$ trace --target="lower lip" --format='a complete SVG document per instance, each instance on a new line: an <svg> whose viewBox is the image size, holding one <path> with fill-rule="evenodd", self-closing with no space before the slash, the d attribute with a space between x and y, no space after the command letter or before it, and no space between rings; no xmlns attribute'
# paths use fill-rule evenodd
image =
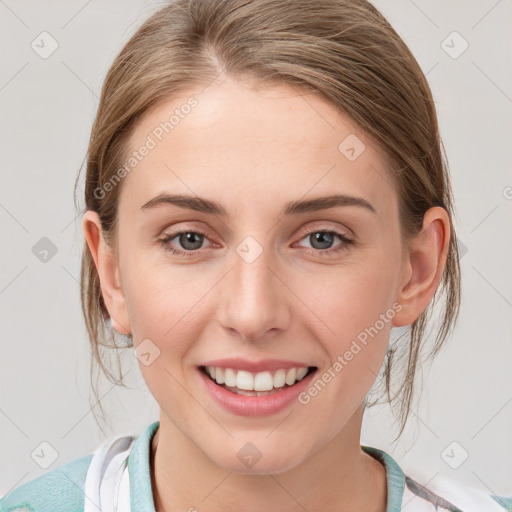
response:
<svg viewBox="0 0 512 512"><path fill-rule="evenodd" d="M214 400L230 412L243 416L265 416L274 414L284 409L297 399L298 395L306 389L316 373L316 370L294 385L265 396L254 396L240 395L232 392L217 384L212 380L202 371L198 370L205 385L208 391Z"/></svg>

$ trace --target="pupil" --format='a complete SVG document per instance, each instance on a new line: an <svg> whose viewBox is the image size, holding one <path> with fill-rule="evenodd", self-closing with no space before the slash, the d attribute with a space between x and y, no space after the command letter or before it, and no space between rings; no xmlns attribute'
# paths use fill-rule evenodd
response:
<svg viewBox="0 0 512 512"><path fill-rule="evenodd" d="M312 235L312 245L314 248L321 249L327 249L332 244L333 240L333 235L332 233L322 232L317 232ZM315 247L315 243L320 243L321 247Z"/></svg>

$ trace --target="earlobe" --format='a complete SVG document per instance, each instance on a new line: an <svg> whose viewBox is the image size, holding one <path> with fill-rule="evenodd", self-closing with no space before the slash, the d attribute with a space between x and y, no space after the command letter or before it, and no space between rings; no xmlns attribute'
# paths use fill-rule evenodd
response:
<svg viewBox="0 0 512 512"><path fill-rule="evenodd" d="M112 248L107 244L102 235L101 223L98 215L96 212L88 210L84 214L82 221L83 232L90 252L97 270L100 282L103 299L110 315L114 329L121 334L130 334L130 326L123 289L121 285L121 281L117 259Z"/></svg>
<svg viewBox="0 0 512 512"><path fill-rule="evenodd" d="M409 251L403 263L405 280L399 292L397 300L402 306L401 311L393 318L393 326L398 327L409 325L416 321L429 304L441 280L445 266L450 239L450 221L447 213L443 208L435 206L431 208L425 213L421 232L415 237L409 241Z"/></svg>

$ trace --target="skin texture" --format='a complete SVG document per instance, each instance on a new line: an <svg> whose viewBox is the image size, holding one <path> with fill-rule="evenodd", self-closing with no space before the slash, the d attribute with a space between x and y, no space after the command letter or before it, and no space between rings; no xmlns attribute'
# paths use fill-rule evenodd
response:
<svg viewBox="0 0 512 512"><path fill-rule="evenodd" d="M361 510L383 512L386 508L386 478L383 466L359 448L364 400L383 363L392 326L405 326L415 321L431 300L442 274L449 237L449 220L443 208L433 207L425 215L423 231L417 237L403 240L400 229L397 195L384 152L350 120L322 97L283 85L260 87L226 77L205 88L190 88L144 115L130 138L130 152L140 147L155 128L193 95L199 104L121 181L116 252L101 239L97 213L89 211L83 217L83 230L100 275L103 296L116 330L133 335L135 346L149 338L161 353L148 367L140 363L142 375L160 407L160 426L152 446L152 481L157 511L185 510L236 511ZM245 417L226 411L210 398L196 368L207 360L236 356L255 361L271 358L297 360L325 372L362 332L396 305L401 309L308 405L296 403L271 416ZM288 202L315 198L336 193L359 197L371 203L376 213L359 206L346 206L285 216L280 213ZM198 196L219 202L227 210L227 217L165 205L144 210L140 207L162 192ZM206 233L201 246L191 256L173 255L162 246L161 239L177 230ZM365 143L365 150L352 162L337 147L351 133ZM249 264L235 250L248 235L263 249L259 257ZM236 455L250 441L261 451L261 459L249 469ZM318 245L310 234L320 230L334 230L354 240L348 245L334 235L331 244ZM191 245L176 237L166 245L185 252Z"/></svg>

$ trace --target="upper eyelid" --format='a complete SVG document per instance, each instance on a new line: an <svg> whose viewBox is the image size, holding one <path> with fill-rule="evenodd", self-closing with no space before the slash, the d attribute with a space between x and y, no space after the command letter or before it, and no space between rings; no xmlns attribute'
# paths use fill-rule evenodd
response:
<svg viewBox="0 0 512 512"><path fill-rule="evenodd" d="M352 235L346 234L343 230L339 228L325 227L315 227L311 229L307 229L304 233L303 231L303 236L306 236L312 233L321 232L332 232L346 237L347 238L351 238Z"/></svg>
<svg viewBox="0 0 512 512"><path fill-rule="evenodd" d="M210 230L194 227L189 227L191 228L184 227L164 234L166 237L179 234L191 232L201 234L205 236L209 236ZM324 226L307 228L303 233L304 236L311 233L323 231L326 232L337 232L341 234L345 234L343 229L334 227ZM352 230L347 229L348 232Z"/></svg>
<svg viewBox="0 0 512 512"><path fill-rule="evenodd" d="M314 226L310 228L305 228L305 234L308 234L312 232L323 231L329 231L340 232L344 235L346 230L349 234L346 236L356 236L351 229L347 227L342 228L338 227L323 225L325 226ZM164 235L179 234L185 232L197 232L208 236L212 231L211 229L207 228L192 226L188 227L185 221L185 226L166 234ZM310 221L313 222L334 222L336 221L315 220ZM169 225L164 231L167 229L171 229ZM299 230L293 230L296 232Z"/></svg>

